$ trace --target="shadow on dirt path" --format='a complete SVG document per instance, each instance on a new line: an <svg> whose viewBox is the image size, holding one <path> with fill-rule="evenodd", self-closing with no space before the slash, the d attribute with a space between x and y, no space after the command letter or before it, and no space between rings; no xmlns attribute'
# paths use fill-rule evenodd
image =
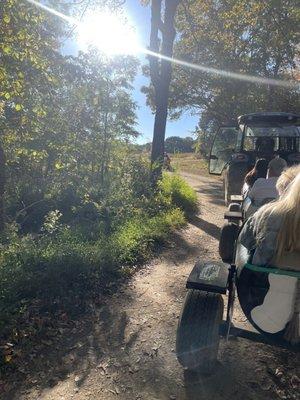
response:
<svg viewBox="0 0 300 400"><path fill-rule="evenodd" d="M191 224L198 228L202 231L206 233L211 236L217 240L219 240L220 234L220 227L216 226L216 225L209 222L197 216L194 216L190 221Z"/></svg>
<svg viewBox="0 0 300 400"><path fill-rule="evenodd" d="M110 400L114 399L129 400L205 400L290 399L296 399L296 356L285 351L239 339L221 343L219 363L214 375L208 377L184 372L176 360L175 351L176 326L186 290L185 281L196 259L218 259L218 238L223 219L222 183L211 178L182 174L199 194L200 214L193 219L186 229L175 234L159 257L135 274L126 284L111 289L111 293L96 304L91 304L89 312L80 320L74 322L71 328L62 327L58 334L52 338L51 342L36 349L22 371L16 371L11 374L11 391L0 398L12 400L83 400L88 399ZM245 323L245 318L238 308L233 321Z"/></svg>

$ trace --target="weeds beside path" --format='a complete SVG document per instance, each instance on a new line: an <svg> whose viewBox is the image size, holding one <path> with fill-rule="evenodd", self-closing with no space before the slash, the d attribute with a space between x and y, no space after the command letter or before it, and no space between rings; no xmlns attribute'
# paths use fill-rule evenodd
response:
<svg viewBox="0 0 300 400"><path fill-rule="evenodd" d="M177 362L174 351L177 320L185 293L185 282L196 258L217 259L217 239L224 209L221 198L222 192L221 182L210 178L182 174L198 193L201 203L201 211L191 222L186 229L175 234L160 256L133 276L129 283L112 291L101 304L91 304L91 310L83 319L79 320L70 327L63 327L59 338L55 337L40 349L32 352L32 362L24 366L23 371L18 371L11 375L11 391L1 398L12 400L80 400L89 399L110 400L118 398L122 400L168 400L172 399L183 400L233 399L238 400L253 399L296 398L297 392L297 363L296 356L285 351L239 339L221 345L220 363L215 375L209 378L186 377ZM244 318L238 310L234 320L244 323Z"/></svg>

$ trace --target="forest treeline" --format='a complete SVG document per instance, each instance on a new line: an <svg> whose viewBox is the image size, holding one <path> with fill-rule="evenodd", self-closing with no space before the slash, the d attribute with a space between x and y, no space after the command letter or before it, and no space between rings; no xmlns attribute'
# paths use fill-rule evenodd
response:
<svg viewBox="0 0 300 400"><path fill-rule="evenodd" d="M187 137L171 136L166 139L164 144L164 148L167 153L189 153L194 152L197 148L197 140L196 140L191 137ZM136 145L136 149L139 151L150 152L151 150L151 143L152 142L140 145Z"/></svg>
<svg viewBox="0 0 300 400"><path fill-rule="evenodd" d="M175 45L174 56L202 66L213 67L221 70L281 80L300 81L300 68L299 27L300 23L299 2L295 0L272 0L268 1L254 0L183 0L178 10L177 21L178 40ZM274 111L300 113L300 105L299 86L293 89L227 78L223 76L174 66L170 97L170 109L174 117L178 117L183 110L199 113L199 121L197 131L199 149L205 157L209 154L212 138L218 126L235 122L237 116L253 112Z"/></svg>
<svg viewBox="0 0 300 400"><path fill-rule="evenodd" d="M247 113L268 111L291 112L300 113L299 86L295 85L293 89L278 86L252 82L230 78L230 73L238 73L246 75L299 82L300 76L300 68L299 27L300 23L299 2L295 0L273 0L269 1L253 0L182 0L179 4L176 19L177 39L174 45L174 57L202 67L208 67L208 71L187 68L174 63L169 100L169 114L171 118L177 119L185 112L200 116L196 132L198 149L204 156L208 156L213 136L220 125L235 123L238 116ZM154 108L155 103L153 85L142 89L147 94L148 104ZM229 73L226 77L209 71L210 67ZM145 67L145 72L150 75L150 71Z"/></svg>
<svg viewBox="0 0 300 400"><path fill-rule="evenodd" d="M150 165L148 159L137 155L130 143L136 136L136 105L132 97L133 82L137 68L137 59L127 56L119 56L109 59L95 49L72 56L64 55L63 47L69 33L62 22L24 1L5 0L0 3L1 22L0 27L0 122L2 157L1 174L3 227L1 232L0 271L0 325L2 341L22 342L44 330L43 316L59 318L84 308L86 300L98 296L107 283L132 272L132 268L148 258L157 243L166 239L171 229L181 226L185 223L185 214L197 210L196 194L178 177L165 176L154 189L150 179ZM1 361L5 366L13 361L13 354L2 355ZM60 2L52 1L51 5L62 11L71 11Z"/></svg>

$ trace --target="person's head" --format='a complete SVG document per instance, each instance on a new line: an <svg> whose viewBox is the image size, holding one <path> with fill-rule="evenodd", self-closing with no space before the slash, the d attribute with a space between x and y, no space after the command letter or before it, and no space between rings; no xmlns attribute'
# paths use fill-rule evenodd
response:
<svg viewBox="0 0 300 400"><path fill-rule="evenodd" d="M255 173L257 178L265 178L267 174L268 167L268 163L266 159L258 159L255 164L254 169Z"/></svg>
<svg viewBox="0 0 300 400"><path fill-rule="evenodd" d="M279 194L279 196L282 196L288 188L291 183L300 172L300 163L299 165L293 166L289 168L285 169L279 177L276 184L276 188Z"/></svg>
<svg viewBox="0 0 300 400"><path fill-rule="evenodd" d="M269 178L274 177L279 177L284 170L287 166L287 162L283 159L279 157L275 157L269 162L268 169L268 173L267 177Z"/></svg>
<svg viewBox="0 0 300 400"><path fill-rule="evenodd" d="M285 192L273 206L273 212L278 215L278 217L282 218L282 221L277 239L277 256L280 256L286 252L300 251L300 178L300 173L298 172L295 178L289 185Z"/></svg>
<svg viewBox="0 0 300 400"><path fill-rule="evenodd" d="M256 179L261 178L266 178L268 168L268 164L267 160L263 159L258 159L255 164L253 168L248 172L245 178L245 182L249 185L252 186L256 180Z"/></svg>
<svg viewBox="0 0 300 400"><path fill-rule="evenodd" d="M270 154L271 153L274 151L275 143L274 139L271 137L258 137L256 141L256 147L257 151L264 153Z"/></svg>

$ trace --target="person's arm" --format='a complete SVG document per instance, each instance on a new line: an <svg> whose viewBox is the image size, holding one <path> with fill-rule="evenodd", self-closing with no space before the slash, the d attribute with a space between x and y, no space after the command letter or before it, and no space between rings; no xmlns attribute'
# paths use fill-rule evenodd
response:
<svg viewBox="0 0 300 400"><path fill-rule="evenodd" d="M256 246L256 242L254 224L254 220L253 216L247 220L242 229L239 235L239 239L240 243L250 251L254 249Z"/></svg>
<svg viewBox="0 0 300 400"><path fill-rule="evenodd" d="M248 193L248 197L252 200L255 201L255 199L257 196L257 194L259 190L259 181L255 181L252 187L252 189L251 187Z"/></svg>
<svg viewBox="0 0 300 400"><path fill-rule="evenodd" d="M246 198L247 197L250 190L250 187L248 183L246 182L245 182L242 188L242 194L243 198Z"/></svg>
<svg viewBox="0 0 300 400"><path fill-rule="evenodd" d="M257 243L256 246L256 250L252 260L253 264L261 265L265 265L270 264L275 255L275 252L277 240L278 230L270 229L270 226L263 235L257 235L256 238ZM273 227L277 224L273 224Z"/></svg>

